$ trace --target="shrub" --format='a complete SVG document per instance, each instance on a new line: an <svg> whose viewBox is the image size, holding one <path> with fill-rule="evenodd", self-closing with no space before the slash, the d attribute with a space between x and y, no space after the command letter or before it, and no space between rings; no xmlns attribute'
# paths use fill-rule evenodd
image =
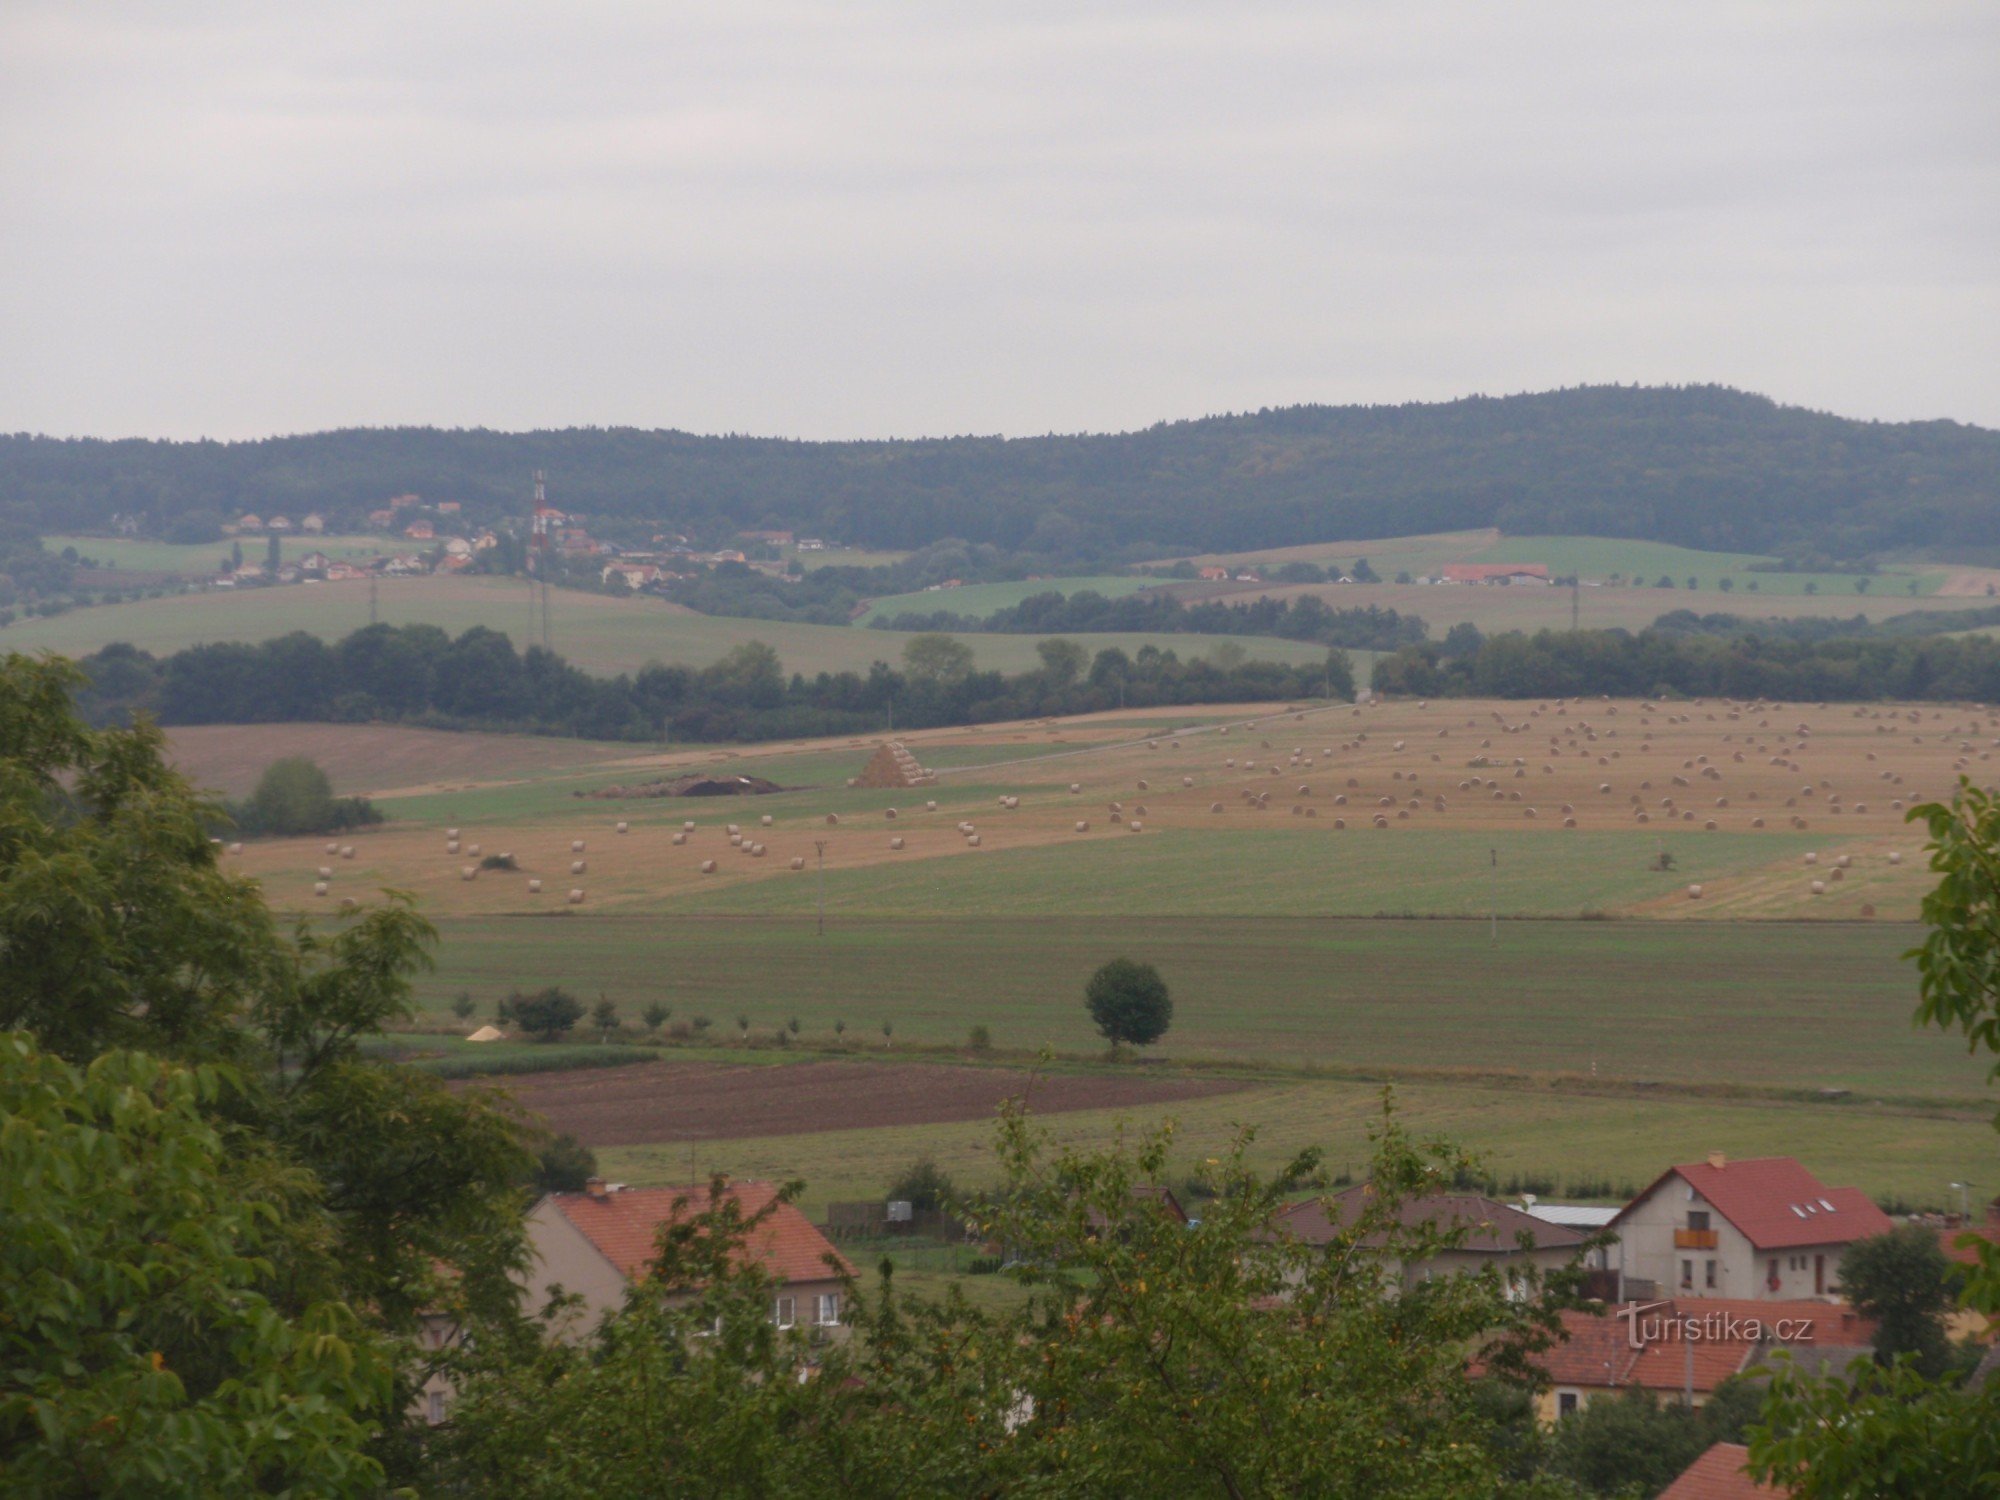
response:
<svg viewBox="0 0 2000 1500"><path fill-rule="evenodd" d="M524 1032L542 1041L552 1041L570 1031L585 1014L583 1003L558 987L550 986L531 995L511 997L509 1007L511 1018Z"/></svg>
<svg viewBox="0 0 2000 1500"><path fill-rule="evenodd" d="M942 1209L957 1198L957 1189L951 1178L927 1155L911 1163L890 1183L886 1195L890 1201L909 1201L914 1209L921 1211Z"/></svg>
<svg viewBox="0 0 2000 1500"><path fill-rule="evenodd" d="M469 993L461 991L451 1004L451 1009L454 1015L463 1020L469 1018L474 1012L476 1008L475 1003Z"/></svg>
<svg viewBox="0 0 2000 1500"><path fill-rule="evenodd" d="M538 1152L533 1184L539 1191L573 1193L584 1189L589 1178L597 1175L597 1162L593 1151L567 1132L558 1135Z"/></svg>
<svg viewBox="0 0 2000 1500"><path fill-rule="evenodd" d="M648 1030L657 1032L671 1017L672 1012L670 1007L661 1002L655 1001L645 1006L642 1012L642 1018Z"/></svg>
<svg viewBox="0 0 2000 1500"><path fill-rule="evenodd" d="M983 1024L972 1026L968 1038L968 1046L971 1051L979 1053L990 1052L993 1047L993 1039L989 1028Z"/></svg>

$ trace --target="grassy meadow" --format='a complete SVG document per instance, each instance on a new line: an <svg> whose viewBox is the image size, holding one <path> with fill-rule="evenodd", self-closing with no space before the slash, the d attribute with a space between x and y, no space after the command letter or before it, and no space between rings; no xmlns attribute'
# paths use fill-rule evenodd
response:
<svg viewBox="0 0 2000 1500"><path fill-rule="evenodd" d="M1134 593L1154 582L1147 578L1125 575L1078 576L967 585L950 589L902 594L875 599L855 623L865 627L872 618L892 618L906 612L928 613L941 610L982 619L1034 595L1047 593L1072 594L1091 590L1112 599Z"/></svg>
<svg viewBox="0 0 2000 1500"><path fill-rule="evenodd" d="M232 544L241 544L246 562L262 565L268 545L266 535L257 534L197 544L179 544L138 539L67 535L48 536L43 539L46 550L58 553L71 546L81 555L117 569L202 576L215 574L219 562L231 556ZM281 556L289 562L317 551L337 559L374 557L408 550L413 544L403 538L386 535L307 535L294 533L280 537Z"/></svg>

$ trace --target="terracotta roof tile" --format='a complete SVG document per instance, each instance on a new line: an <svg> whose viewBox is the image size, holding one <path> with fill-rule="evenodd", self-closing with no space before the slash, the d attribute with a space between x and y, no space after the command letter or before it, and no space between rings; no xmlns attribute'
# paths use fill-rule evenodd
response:
<svg viewBox="0 0 2000 1500"><path fill-rule="evenodd" d="M1727 1161L1720 1165L1704 1162L1673 1166L1621 1211L1620 1220L1671 1176L1679 1176L1762 1251L1825 1244L1842 1244L1888 1232L1894 1225L1858 1188L1827 1188L1794 1158L1778 1157Z"/></svg>
<svg viewBox="0 0 2000 1500"><path fill-rule="evenodd" d="M588 1192L550 1194L548 1201L628 1279L636 1277L655 1256L658 1229L687 1213L698 1213L707 1201L708 1186L686 1188L615 1189L601 1198ZM780 1202L749 1237L748 1246L771 1277L780 1282L824 1281L854 1269L794 1205ZM778 1190L771 1183L745 1182L729 1184L724 1190L746 1219L773 1203ZM826 1262L831 1255L841 1270L832 1270Z"/></svg>
<svg viewBox="0 0 2000 1500"><path fill-rule="evenodd" d="M1741 1444L1717 1443L1705 1452L1659 1495L1658 1500L1761 1500L1785 1495L1787 1491L1757 1482L1745 1470L1748 1449Z"/></svg>
<svg viewBox="0 0 2000 1500"><path fill-rule="evenodd" d="M1873 1338L1874 1325L1842 1305L1823 1302L1685 1299L1633 1304L1601 1314L1573 1309L1560 1314L1566 1339L1535 1358L1556 1385L1601 1388L1636 1386L1663 1392L1682 1390L1688 1381L1691 1351L1693 1390L1704 1395L1779 1344L1775 1334L1786 1324L1787 1343L1825 1353L1842 1348L1866 1347ZM1635 1319L1641 1347L1634 1348Z"/></svg>

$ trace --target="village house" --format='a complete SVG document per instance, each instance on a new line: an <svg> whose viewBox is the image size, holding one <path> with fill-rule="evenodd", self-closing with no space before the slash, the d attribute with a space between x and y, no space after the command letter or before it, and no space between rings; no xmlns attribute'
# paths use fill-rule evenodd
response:
<svg viewBox="0 0 2000 1500"><path fill-rule="evenodd" d="M581 1340L605 1316L623 1306L628 1284L645 1274L655 1258L660 1227L702 1210L710 1188L630 1188L592 1177L583 1192L546 1194L529 1213L526 1226L532 1263L523 1287L524 1305L531 1311L544 1307L557 1287L582 1299L581 1317L560 1332L562 1337ZM750 1231L745 1246L771 1280L771 1321L781 1329L801 1328L816 1337L844 1337L843 1278L854 1271L803 1213L790 1203L776 1202L777 1188L765 1182L738 1182L726 1184L722 1192L746 1220L769 1208L769 1215Z"/></svg>
<svg viewBox="0 0 2000 1500"><path fill-rule="evenodd" d="M246 513L240 517L236 523L238 530L243 531L262 531L264 523L261 518L253 513Z"/></svg>
<svg viewBox="0 0 2000 1500"><path fill-rule="evenodd" d="M404 527L404 536L416 540L434 540L436 535L435 528L431 521L421 518Z"/></svg>
<svg viewBox="0 0 2000 1500"><path fill-rule="evenodd" d="M1439 577L1439 582L1450 583L1506 584L1522 583L1547 585L1551 580L1545 564L1476 564L1452 563L1443 565Z"/></svg>
<svg viewBox="0 0 2000 1500"><path fill-rule="evenodd" d="M395 511L388 509L376 509L368 512L367 518L371 526L379 530L386 529L395 523Z"/></svg>
<svg viewBox="0 0 2000 1500"><path fill-rule="evenodd" d="M1560 1314L1564 1339L1532 1358L1549 1378L1549 1386L1537 1399L1537 1415L1544 1423L1556 1421L1597 1398L1636 1388L1701 1407L1723 1382L1764 1363L1780 1348L1802 1367L1832 1372L1872 1355L1873 1324L1845 1306L1814 1300L1786 1301L1678 1298L1664 1301L1624 1303L1602 1313L1571 1309Z"/></svg>
<svg viewBox="0 0 2000 1500"><path fill-rule="evenodd" d="M323 575L327 582L357 580L368 576L368 570L347 562L335 561L326 565Z"/></svg>
<svg viewBox="0 0 2000 1500"><path fill-rule="evenodd" d="M606 566L602 571L601 578L604 583L620 582L626 587L636 591L658 581L662 575L660 568L652 564L614 563Z"/></svg>
<svg viewBox="0 0 2000 1500"><path fill-rule="evenodd" d="M1892 1221L1856 1188L1827 1188L1795 1159L1785 1157L1731 1161L1718 1151L1704 1162L1672 1166L1621 1210L1611 1223L1620 1240L1619 1273L1629 1287L1635 1279L1652 1283L1660 1292L1737 1298L1788 1299L1837 1295L1841 1257L1852 1242L1888 1232Z"/></svg>
<svg viewBox="0 0 2000 1500"><path fill-rule="evenodd" d="M423 558L415 554L404 553L392 556L381 566L382 574L396 576L414 576L428 574L430 570Z"/></svg>
<svg viewBox="0 0 2000 1500"><path fill-rule="evenodd" d="M294 529L293 524L289 518L283 515L275 515L266 522L266 530L275 533L289 533Z"/></svg>
<svg viewBox="0 0 2000 1500"><path fill-rule="evenodd" d="M777 546L791 545L794 534L788 530L762 529L741 530L737 534L738 539Z"/></svg>
<svg viewBox="0 0 2000 1500"><path fill-rule="evenodd" d="M303 517L299 524L301 532L315 535L324 533L326 523L323 517L317 512L312 512Z"/></svg>
<svg viewBox="0 0 2000 1500"><path fill-rule="evenodd" d="M1747 1470L1748 1450L1743 1444L1718 1442L1705 1451L1658 1496L1656 1500L1781 1500L1791 1491L1755 1481Z"/></svg>
<svg viewBox="0 0 2000 1500"><path fill-rule="evenodd" d="M455 501L441 501L434 507L440 514L449 515L458 515L462 508L461 502Z"/></svg>
<svg viewBox="0 0 2000 1500"><path fill-rule="evenodd" d="M474 550L473 543L461 537L450 537L444 543L444 550L448 557L470 559Z"/></svg>
<svg viewBox="0 0 2000 1500"><path fill-rule="evenodd" d="M1230 580L1230 573L1228 568L1219 566L1209 566L1199 569L1199 578L1204 581L1224 582Z"/></svg>
<svg viewBox="0 0 2000 1500"><path fill-rule="evenodd" d="M1494 1266L1508 1283L1524 1281L1529 1267L1546 1274L1571 1264L1590 1235L1582 1229L1546 1221L1479 1193L1443 1193L1408 1197L1397 1207L1397 1221L1407 1228L1429 1227L1462 1235L1459 1246L1441 1250L1419 1262L1389 1265L1388 1271L1406 1290L1439 1275L1475 1272ZM1375 1192L1370 1184L1362 1184L1328 1196L1301 1201L1275 1215L1274 1227L1311 1246L1327 1246L1359 1222ZM1369 1242L1380 1244L1382 1234L1368 1236Z"/></svg>
<svg viewBox="0 0 2000 1500"><path fill-rule="evenodd" d="M491 529L481 531L473 541L475 551L484 551L492 549L498 545L498 537Z"/></svg>
<svg viewBox="0 0 2000 1500"><path fill-rule="evenodd" d="M414 493L405 493L391 498L388 503L389 507L392 511L421 505L421 497Z"/></svg>
<svg viewBox="0 0 2000 1500"><path fill-rule="evenodd" d="M296 566L304 573L320 575L324 575L332 565L333 559L322 551L316 550L306 554L297 560Z"/></svg>

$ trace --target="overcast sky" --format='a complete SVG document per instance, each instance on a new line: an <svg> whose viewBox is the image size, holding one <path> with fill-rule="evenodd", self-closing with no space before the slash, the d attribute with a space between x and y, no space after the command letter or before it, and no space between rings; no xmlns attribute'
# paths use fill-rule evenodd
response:
<svg viewBox="0 0 2000 1500"><path fill-rule="evenodd" d="M357 424L635 425L817 437L1102 430L1265 405L1434 399L1590 382L1724 382L1852 416L2000 422L2000 5L1991 0L1374 3L952 3L604 3L0 0L0 430L234 438Z"/></svg>

